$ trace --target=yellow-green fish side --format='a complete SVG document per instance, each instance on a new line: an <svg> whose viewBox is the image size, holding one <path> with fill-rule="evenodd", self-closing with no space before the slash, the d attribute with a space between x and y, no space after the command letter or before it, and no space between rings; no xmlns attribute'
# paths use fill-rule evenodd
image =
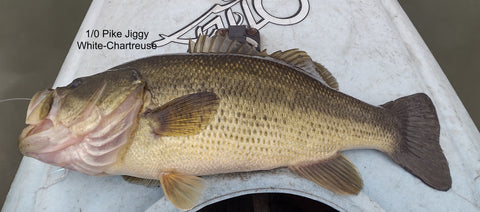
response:
<svg viewBox="0 0 480 212"><path fill-rule="evenodd" d="M380 107L372 106L334 90L314 79L296 70L293 66L269 59L236 55L218 55L197 54L193 55L173 55L154 57L123 65L115 69L136 69L146 82L151 100L145 102L144 110L166 104L170 100L186 95L201 92L211 92L218 95L219 105L210 122L200 133L194 135L154 136L148 120L140 119L135 133L116 164L112 166L108 172L128 175L144 178L157 179L162 172L173 171L191 175L207 175L221 173L271 169L309 162L324 160L345 149L362 148L372 148L390 152L395 145L396 129L393 116Z"/></svg>

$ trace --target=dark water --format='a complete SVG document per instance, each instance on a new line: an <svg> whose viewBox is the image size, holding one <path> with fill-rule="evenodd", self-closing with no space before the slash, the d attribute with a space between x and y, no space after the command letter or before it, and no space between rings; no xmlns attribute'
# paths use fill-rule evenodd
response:
<svg viewBox="0 0 480 212"><path fill-rule="evenodd" d="M41 1L9 0L1 0L0 5L0 99L16 97L30 97L37 91L44 88L51 87L90 4L90 1L75 1L45 0ZM433 0L413 1L401 0L400 2L441 66L478 127L480 123L480 83L477 82L480 76L480 1L474 0L451 1L447 0ZM0 146L0 199L2 205L22 157L17 149L17 138L24 125L25 112L28 104L27 100L18 102L0 103L0 133L1 137Z"/></svg>

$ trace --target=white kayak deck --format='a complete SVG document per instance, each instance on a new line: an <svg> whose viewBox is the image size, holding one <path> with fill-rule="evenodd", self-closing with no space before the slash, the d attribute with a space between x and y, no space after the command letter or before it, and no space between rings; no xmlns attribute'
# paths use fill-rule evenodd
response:
<svg viewBox="0 0 480 212"><path fill-rule="evenodd" d="M54 86L64 86L75 78L98 73L125 62L143 57L167 53L186 53L187 46L180 43L193 36L196 30L212 30L216 26L220 28L232 22L254 23L260 30L263 47L269 52L297 48L308 52L313 59L327 67L338 80L340 91L374 105L379 105L397 98L422 91L431 97L436 107L441 127L440 143L449 163L453 184L449 191L443 192L432 189L396 164L386 155L374 150L360 150L346 151L345 155L356 165L364 181L364 187L358 196L346 196L336 195L303 178L296 176L286 169L259 172L206 176L207 185L200 204L194 210L224 199L245 194L260 192L279 192L296 194L320 201L342 211L480 211L480 134L440 67L396 0L361 0L325 1L304 1L300 4L293 1L257 1L245 0L229 2L209 0L183 1L125 0L120 4L115 1L94 0L79 30ZM120 176L96 177L73 171L66 171L24 156L3 208L4 211L177 211L164 196L160 188L150 188L125 182ZM148 43L162 38L158 34L164 34L164 40L156 42L165 45L154 50L80 49L77 42L118 43ZM144 40L124 37L128 30L148 32L148 37ZM103 30L121 31L122 38L114 38L119 34L103 34Z"/></svg>

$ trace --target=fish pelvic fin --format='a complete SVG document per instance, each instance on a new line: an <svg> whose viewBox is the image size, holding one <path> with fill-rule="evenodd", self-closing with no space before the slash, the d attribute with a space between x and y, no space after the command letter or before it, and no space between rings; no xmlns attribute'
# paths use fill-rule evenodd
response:
<svg viewBox="0 0 480 212"><path fill-rule="evenodd" d="M397 136L396 146L392 151L388 153L395 162L412 174L421 179L424 183L437 190L446 191L450 189L452 181L450 174L448 163L439 143L440 127L435 108L430 98L425 93L419 93L404 97L381 105L396 116L398 123L399 136Z"/></svg>
<svg viewBox="0 0 480 212"><path fill-rule="evenodd" d="M335 193L345 195L355 195L359 193L363 186L363 182L355 166L341 153L338 153L331 158L319 162L313 163L300 164L289 166L289 169L296 173Z"/></svg>
<svg viewBox="0 0 480 212"><path fill-rule="evenodd" d="M161 174L159 178L161 183L162 188L166 197L171 201L174 206L182 210L188 210L194 207L199 201L201 197L202 193L204 189L204 180L200 177L182 174L180 173L171 172Z"/></svg>

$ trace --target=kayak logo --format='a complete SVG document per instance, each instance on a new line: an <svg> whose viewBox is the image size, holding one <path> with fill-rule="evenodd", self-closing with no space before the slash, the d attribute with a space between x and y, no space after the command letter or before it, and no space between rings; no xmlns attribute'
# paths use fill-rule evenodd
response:
<svg viewBox="0 0 480 212"><path fill-rule="evenodd" d="M160 39L153 41L158 47L166 45L172 42L182 44L188 44L188 40L197 38L201 35L213 35L218 29L225 28L236 25L247 25L253 28L260 29L270 23L283 26L296 24L305 19L309 12L310 6L308 0L298 0L299 4L299 7L296 13L290 16L284 17L276 17L265 10L262 0L234 0L224 4L216 4L198 18L186 26L175 32L169 35L160 34Z"/></svg>

